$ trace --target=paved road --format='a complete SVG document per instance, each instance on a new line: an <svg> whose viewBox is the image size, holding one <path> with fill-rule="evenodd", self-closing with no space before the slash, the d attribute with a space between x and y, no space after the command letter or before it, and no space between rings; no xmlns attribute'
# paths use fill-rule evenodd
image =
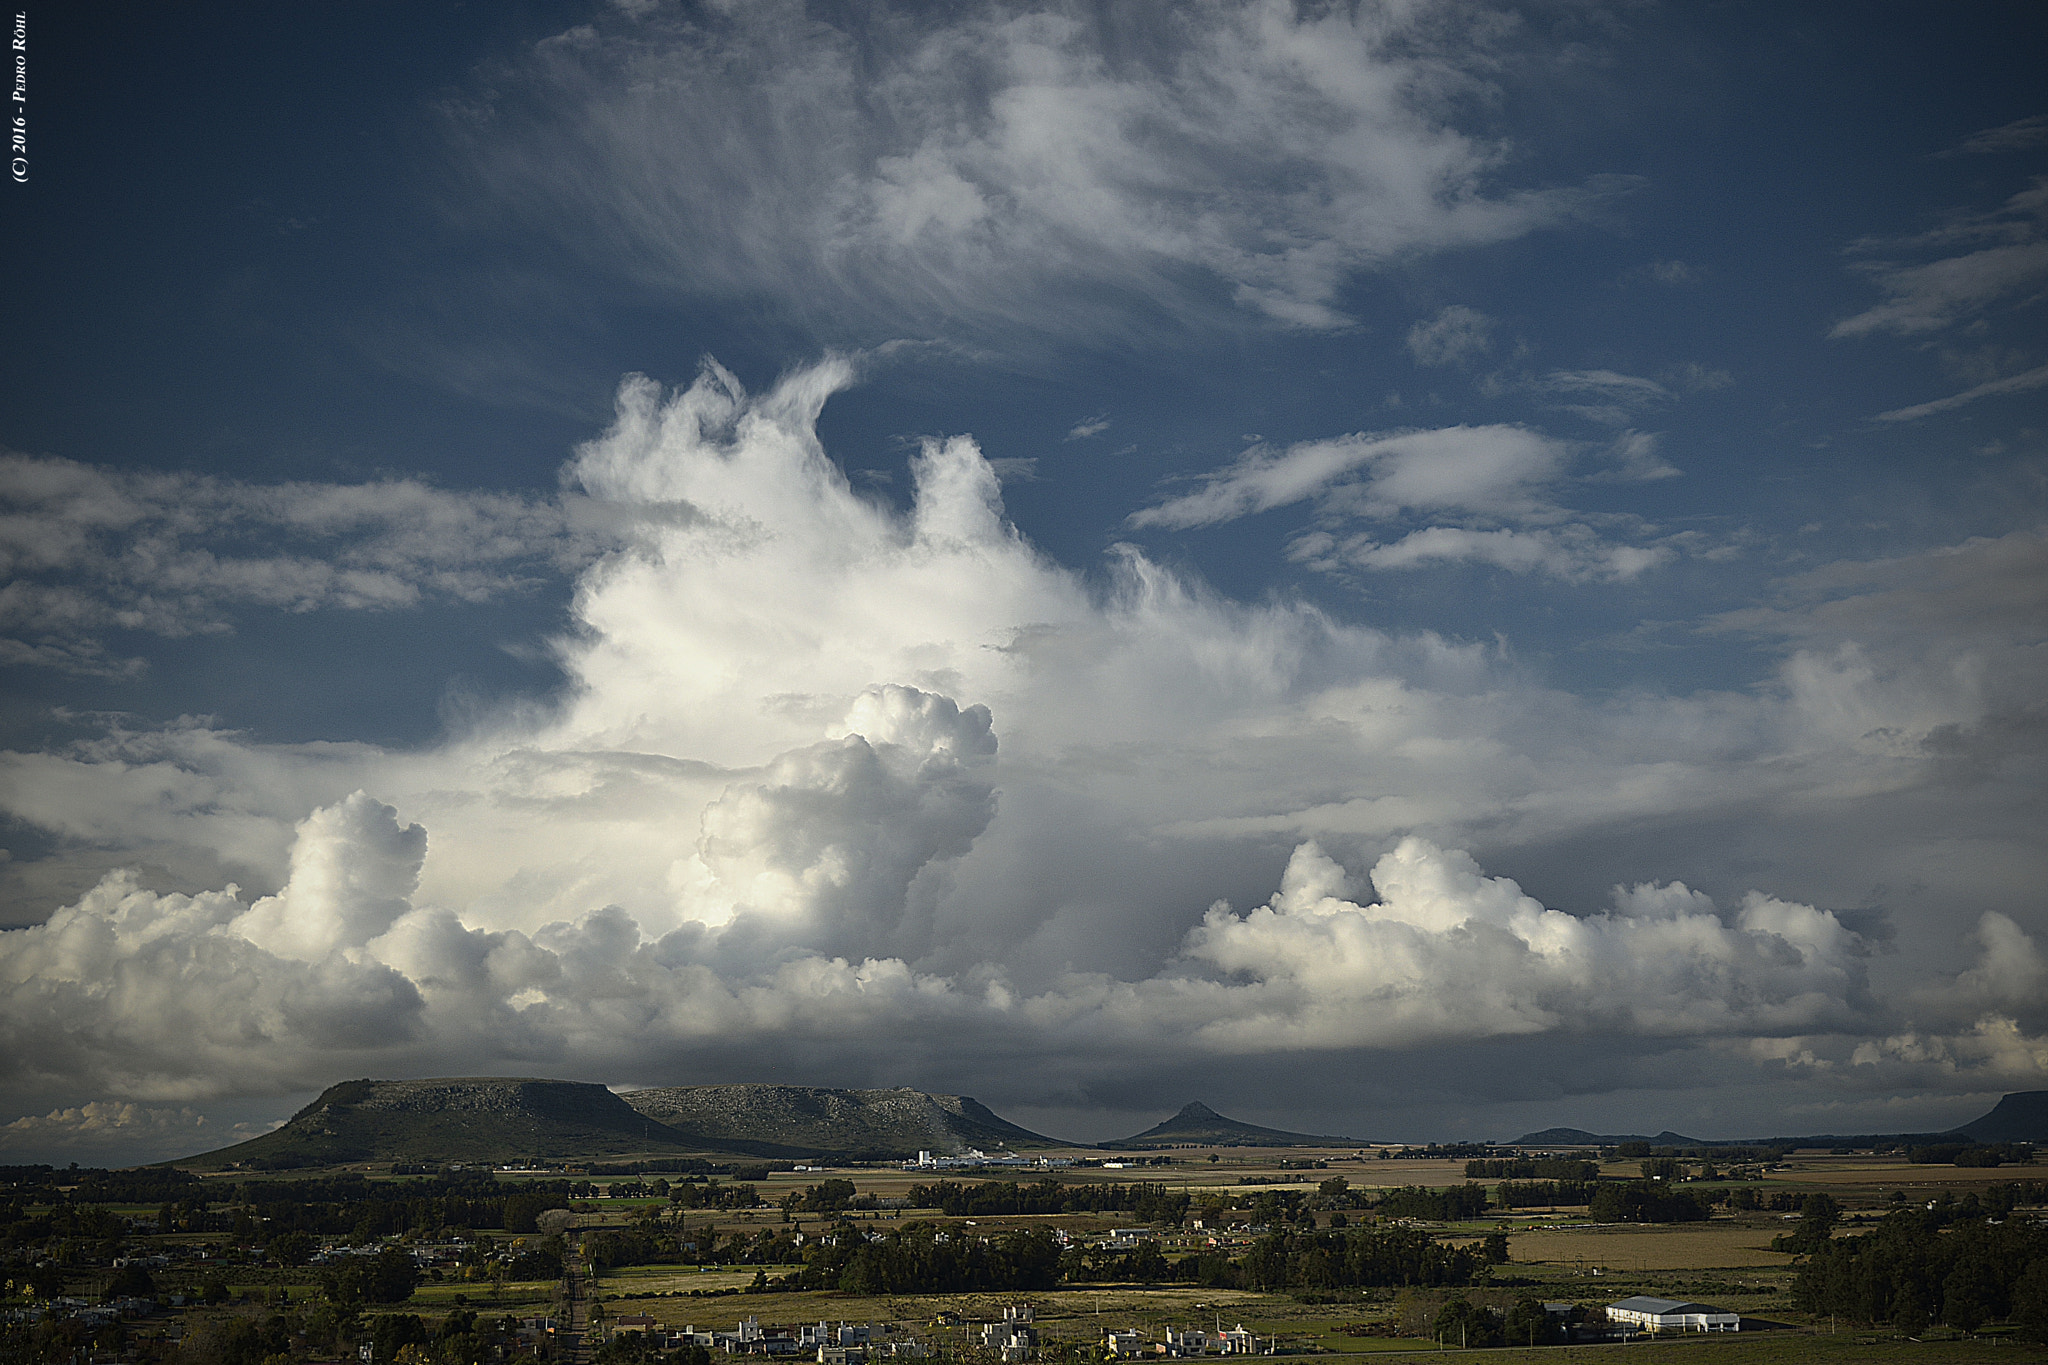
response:
<svg viewBox="0 0 2048 1365"><path fill-rule="evenodd" d="M582 1365L589 1360L591 1352L586 1339L588 1328L588 1278L586 1269L572 1244L565 1258L566 1340L567 1349L562 1358L571 1365Z"/></svg>

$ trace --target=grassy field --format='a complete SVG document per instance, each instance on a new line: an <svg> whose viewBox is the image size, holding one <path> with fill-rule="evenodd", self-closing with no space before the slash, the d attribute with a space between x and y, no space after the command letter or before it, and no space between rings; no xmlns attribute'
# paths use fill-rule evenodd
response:
<svg viewBox="0 0 2048 1365"><path fill-rule="evenodd" d="M737 1266L716 1268L674 1265L648 1265L608 1269L600 1273L595 1283L596 1291L607 1298L687 1297L692 1291L706 1292L741 1289L753 1281L757 1272L764 1271L770 1278L801 1268L794 1266Z"/></svg>
<svg viewBox="0 0 2048 1365"><path fill-rule="evenodd" d="M1782 1223L1769 1226L1711 1223L1655 1227L1570 1227L1514 1233L1510 1239L1510 1255L1513 1261L1608 1270L1659 1271L1786 1267L1793 1257L1769 1250L1770 1239L1784 1230Z"/></svg>
<svg viewBox="0 0 2048 1365"><path fill-rule="evenodd" d="M1433 1230L1457 1243L1503 1226L1509 1232L1511 1261L1470 1297L1500 1307L1523 1295L1591 1305L1641 1293L1706 1302L1784 1326L1777 1330L1626 1345L1489 1352L1493 1360L1591 1360L1586 1351L1625 1350L1627 1362L1756 1365L1875 1361L2048 1361L2048 1349L2012 1340L1906 1342L1884 1331L1829 1333L1791 1309L1792 1257L1768 1250L1769 1241L1792 1224L1780 1214L1759 1212L1680 1226L1593 1226L1582 1210L1524 1211ZM594 1286L607 1317L646 1312L667 1326L729 1329L746 1317L773 1325L842 1320L885 1325L957 1353L979 1343L964 1326L938 1324L942 1312L984 1322L1021 1297L1034 1303L1048 1345L1093 1344L1105 1328L1135 1328L1155 1339L1165 1327L1243 1326L1280 1342L1283 1354L1387 1355L1437 1349L1433 1343L1356 1332L1362 1325L1390 1323L1398 1316L1395 1290L1343 1291L1335 1303L1307 1304L1290 1295L1180 1286L1071 1286L1032 1295L853 1296L835 1292L741 1294L761 1268L774 1277L789 1267L655 1265L606 1271ZM1221 1149L1173 1152L1171 1165L1066 1169L1060 1179L1086 1183L1153 1183L1186 1190L1199 1208L1207 1192L1241 1197L1272 1189L1312 1192L1318 1183L1340 1175L1356 1190L1412 1185L1439 1187L1465 1182L1463 1160L1381 1160L1354 1150ZM1841 1232L1856 1232L1898 1204L2048 1175L2043 1167L1962 1168L1912 1165L1888 1158L1806 1152L1792 1155L1749 1187L1767 1196L1827 1191L1850 1210ZM918 1182L1043 1178L1043 1172L909 1172L885 1166L778 1173L752 1184L771 1203L834 1175L852 1180L862 1194L901 1201ZM495 1299L487 1282L450 1280L423 1285L402 1310L434 1315L462 1304L483 1313L531 1314L554 1303L554 1283L511 1284ZM1057 1226L1079 1235L1132 1223L1128 1213L955 1219L984 1233L1024 1226ZM693 1211L687 1223L692 1236L781 1229L787 1222L777 1208L743 1211ZM313 1271L259 1272L224 1266L235 1288L272 1289L289 1282L294 1303L312 1295ZM579 1200L583 1227L624 1224L655 1200ZM863 1231L882 1231L913 1218L937 1218L935 1210L900 1208L852 1215ZM838 1217L807 1213L794 1222L815 1233ZM1635 1162L1608 1166L1611 1176L1634 1178ZM1282 1162L1326 1161L1322 1169L1290 1170ZM182 1266L169 1279L197 1279L198 1269ZM1195 1243L1169 1236L1170 1256Z"/></svg>

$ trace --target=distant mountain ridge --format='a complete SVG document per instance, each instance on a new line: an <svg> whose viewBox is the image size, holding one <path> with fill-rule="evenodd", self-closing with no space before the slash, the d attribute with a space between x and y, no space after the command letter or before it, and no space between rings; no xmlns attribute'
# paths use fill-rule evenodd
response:
<svg viewBox="0 0 2048 1365"><path fill-rule="evenodd" d="M246 1164L259 1169L333 1165L369 1161L514 1163L532 1158L576 1158L654 1152L669 1155L700 1149L689 1138L635 1111L602 1085L537 1078L474 1077L386 1081L365 1079L336 1083L274 1132L179 1163L204 1169Z"/></svg>
<svg viewBox="0 0 2048 1365"><path fill-rule="evenodd" d="M1516 1140L1513 1145L1586 1145L1611 1146L1629 1142L1648 1142L1655 1146L1693 1146L1716 1145L1666 1130L1654 1136L1638 1134L1597 1134L1575 1128L1555 1127L1528 1134Z"/></svg>
<svg viewBox="0 0 2048 1365"><path fill-rule="evenodd" d="M284 1169L369 1162L508 1164L539 1158L548 1161L676 1157L782 1159L908 1156L923 1148L950 1154L971 1147L1063 1145L1001 1118L970 1097L898 1090L851 1090L759 1084L666 1087L616 1094L603 1085L536 1078L476 1077L348 1081L332 1086L273 1133L177 1163L200 1169Z"/></svg>
<svg viewBox="0 0 2048 1365"><path fill-rule="evenodd" d="M1267 1128L1224 1117L1202 1102L1191 1102L1170 1118L1139 1134L1121 1140L1097 1144L1104 1149L1139 1149L1183 1145L1214 1146L1336 1146L1353 1145L1355 1140L1347 1137L1311 1135Z"/></svg>
<svg viewBox="0 0 2048 1365"><path fill-rule="evenodd" d="M856 1090L765 1084L727 1084L651 1088L623 1093L619 1098L640 1114L713 1145L760 1147L768 1142L818 1155L910 1156L921 1149L950 1154L967 1148L1060 1146L1064 1144L1004 1120L971 1097L925 1093L910 1089Z"/></svg>
<svg viewBox="0 0 2048 1365"><path fill-rule="evenodd" d="M1984 1143L2019 1142L2048 1142L2048 1091L2008 1092L1988 1113L1955 1128L1921 1133L1780 1135L1775 1137L1702 1140L1666 1131L1655 1136L1598 1134L1575 1128L1555 1127L1528 1133L1508 1144L1516 1146L1574 1145L1612 1146L1627 1142L1647 1142L1658 1147L1745 1146L1838 1146L1884 1140L1915 1139L1928 1142L1965 1137Z"/></svg>

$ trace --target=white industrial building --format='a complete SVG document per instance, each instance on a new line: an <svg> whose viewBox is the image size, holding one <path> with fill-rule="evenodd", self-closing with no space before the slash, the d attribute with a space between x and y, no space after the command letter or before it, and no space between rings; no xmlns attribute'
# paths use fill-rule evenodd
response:
<svg viewBox="0 0 2048 1365"><path fill-rule="evenodd" d="M1740 1314L1704 1305L1649 1296L1634 1296L1609 1305L1606 1310L1609 1322L1648 1331L1740 1331Z"/></svg>

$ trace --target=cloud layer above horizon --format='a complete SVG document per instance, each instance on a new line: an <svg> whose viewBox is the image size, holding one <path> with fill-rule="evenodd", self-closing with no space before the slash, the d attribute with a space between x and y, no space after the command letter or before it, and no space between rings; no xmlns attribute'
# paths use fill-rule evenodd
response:
<svg viewBox="0 0 2048 1365"><path fill-rule="evenodd" d="M1084 1092L1096 1077L1184 1058L1360 1057L1531 1035L1752 1054L1760 1066L1802 1065L1852 1092L1914 1067L1969 1093L2026 1085L2048 1062L2033 934L2001 909L1980 916L1984 953L1917 980L1910 1004L1871 986L1888 937L1759 884L1728 910L1678 880L1613 886L1602 908L1550 909L1460 850L1567 842L1622 821L1653 831L1767 801L1788 838L1848 838L1869 812L1932 790L2043 680L2026 635L2038 604L2040 536L1955 546L1935 562L1962 572L1945 586L1904 562L1788 587L1785 606L1722 626L1796 638L1770 693L1594 702L1528 685L1492 650L1346 625L1300 603L1235 604L1123 547L1098 583L1049 561L1006 521L996 475L970 438L926 442L906 511L857 492L817 442L817 415L856 367L832 357L754 397L715 363L680 392L629 378L612 428L580 449L564 476L619 541L578 573L574 629L556 643L575 684L555 707L507 711L427 751L261 745L198 725L0 760L11 812L107 850L147 837L277 890L159 893L119 870L42 924L0 934L6 1089L75 1104L81 1092L159 1107L306 1090L344 1073L564 1072L638 1084L738 1073L798 1051L811 1068L861 1070L945 1038L948 1075L1000 1067L1013 1095ZM1393 464L1360 499L1517 507L1554 457L1528 434L1456 428L1337 450L1291 486L1257 463L1182 501L1190 510L1244 506L1232 484L1314 490L1332 471ZM1931 616L1971 618L1940 665L1893 636L1903 592ZM1284 856L1284 869L1245 913L1216 894ZM1403 482L1407 440L1442 448L1428 483ZM51 1118L3 1140L49 1142ZM1998 609L1998 565L2023 594Z"/></svg>
<svg viewBox="0 0 2048 1365"><path fill-rule="evenodd" d="M503 12L417 7L363 28L303 14L181 20L217 57L203 89L181 87L147 25L94 34L51 15L51 42L91 41L94 120L53 133L49 176L0 205L23 261L0 410L0 1151L10 1159L167 1157L257 1131L339 1076L500 1073L644 1084L765 1080L968 1092L1032 1127L1085 1139L1136 1131L1192 1098L1276 1127L1410 1139L1500 1137L1553 1124L1722 1136L1937 1128L2048 1078L2048 422L2048 143L2037 86L2048 23L1969 2L1914 32L1818 13L1473 0L877 3L541 0ZM152 212L108 213L109 185Z"/></svg>

